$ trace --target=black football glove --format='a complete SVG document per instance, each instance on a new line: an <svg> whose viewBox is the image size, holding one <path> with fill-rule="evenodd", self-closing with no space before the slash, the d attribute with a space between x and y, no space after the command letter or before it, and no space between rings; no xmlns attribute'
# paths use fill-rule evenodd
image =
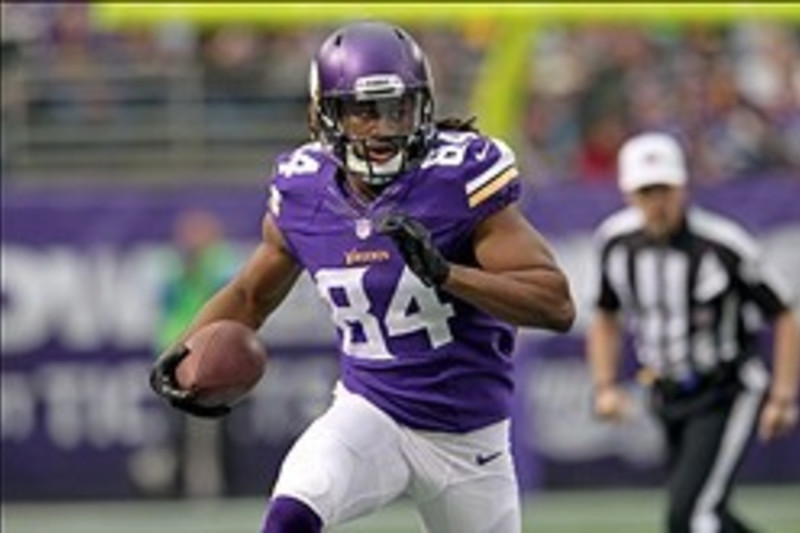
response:
<svg viewBox="0 0 800 533"><path fill-rule="evenodd" d="M167 401L172 407L197 417L206 418L218 418L228 414L232 409L226 405L208 406L197 403L191 392L180 388L175 377L175 372L178 365L190 352L188 347L182 344L171 349L157 359L150 372L149 381L151 387L155 393Z"/></svg>
<svg viewBox="0 0 800 533"><path fill-rule="evenodd" d="M392 238L410 269L428 286L438 287L444 283L449 275L450 267L448 263L433 243L428 230L419 222L406 214L394 213L388 215L378 223L377 231Z"/></svg>

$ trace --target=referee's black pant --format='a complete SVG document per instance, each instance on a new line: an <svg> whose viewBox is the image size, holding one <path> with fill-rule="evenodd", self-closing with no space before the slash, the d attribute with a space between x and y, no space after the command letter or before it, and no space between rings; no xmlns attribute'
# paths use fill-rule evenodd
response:
<svg viewBox="0 0 800 533"><path fill-rule="evenodd" d="M755 360L744 364L731 372L723 373L694 391L687 393L681 392L664 383L657 383L653 391L654 407L664 427L668 449L668 506L667 521L669 533L736 533L753 531L731 512L728 503L734 479L748 445L752 438L766 389L766 374L760 362Z"/></svg>

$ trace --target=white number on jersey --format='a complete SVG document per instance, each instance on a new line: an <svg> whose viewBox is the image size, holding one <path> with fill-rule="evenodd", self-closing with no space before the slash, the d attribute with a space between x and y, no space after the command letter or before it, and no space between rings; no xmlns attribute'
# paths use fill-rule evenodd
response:
<svg viewBox="0 0 800 533"><path fill-rule="evenodd" d="M303 175L312 174L318 172L320 168L320 163L301 149L298 149L291 154L290 159L278 165L278 173L288 178L298 175Z"/></svg>
<svg viewBox="0 0 800 533"><path fill-rule="evenodd" d="M361 268L342 268L320 269L316 274L316 282L318 290L330 306L334 323L343 331L343 352L353 356L368 359L391 359L380 329L379 322L370 312L371 304L364 288L363 279L367 271L367 267ZM336 290L344 297L345 302L337 303L333 297ZM356 335L362 338L356 340Z"/></svg>
<svg viewBox="0 0 800 533"><path fill-rule="evenodd" d="M475 133L471 132L440 132L438 135L440 139L444 140L447 144L432 150L421 164L421 168L428 168L432 166L459 166L463 163L469 143L479 136Z"/></svg>
<svg viewBox="0 0 800 533"><path fill-rule="evenodd" d="M371 311L371 303L364 287L363 280L368 267L354 268L338 268L322 269L316 272L316 285L323 298L331 307L333 320L343 333L343 353L356 357L375 360L393 359L393 355L389 351L378 320ZM404 267L384 318L385 330L390 338L425 330L431 346L437 348L451 342L453 337L448 322L455 313L450 304L443 304L438 298L435 290L423 284L408 267ZM343 297L337 302L334 296L335 291Z"/></svg>
<svg viewBox="0 0 800 533"><path fill-rule="evenodd" d="M389 336L398 336L424 329L427 333L431 347L437 348L452 341L452 336L447 320L455 314L450 304L442 304L439 300L435 291L431 288L426 286L409 268L405 266L386 314L385 322ZM408 312L413 304L417 304L413 312Z"/></svg>

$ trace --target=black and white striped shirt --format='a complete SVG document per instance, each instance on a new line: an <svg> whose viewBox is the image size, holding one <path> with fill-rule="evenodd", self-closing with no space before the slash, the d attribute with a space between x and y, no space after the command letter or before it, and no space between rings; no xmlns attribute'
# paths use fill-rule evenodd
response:
<svg viewBox="0 0 800 533"><path fill-rule="evenodd" d="M679 381L710 373L721 363L741 360L754 355L755 333L763 316L770 319L786 309L789 301L788 290L764 263L756 240L737 224L723 217L691 206L680 230L667 242L656 243L645 234L643 217L636 208L628 208L611 215L599 228L596 235L600 254L600 289L596 304L601 309L609 311L623 310L632 324L637 356L641 364L654 370L658 375Z"/></svg>

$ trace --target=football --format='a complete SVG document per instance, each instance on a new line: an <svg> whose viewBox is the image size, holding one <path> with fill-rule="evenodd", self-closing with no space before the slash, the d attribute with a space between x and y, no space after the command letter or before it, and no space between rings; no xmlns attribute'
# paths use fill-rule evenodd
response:
<svg viewBox="0 0 800 533"><path fill-rule="evenodd" d="M233 405L241 400L259 381L264 373L267 360L267 354L263 345L254 331L240 322L229 320L222 320L208 324L195 332L185 341L190 353L179 363L175 373L178 384L182 389L191 391L197 403L206 406Z"/></svg>

